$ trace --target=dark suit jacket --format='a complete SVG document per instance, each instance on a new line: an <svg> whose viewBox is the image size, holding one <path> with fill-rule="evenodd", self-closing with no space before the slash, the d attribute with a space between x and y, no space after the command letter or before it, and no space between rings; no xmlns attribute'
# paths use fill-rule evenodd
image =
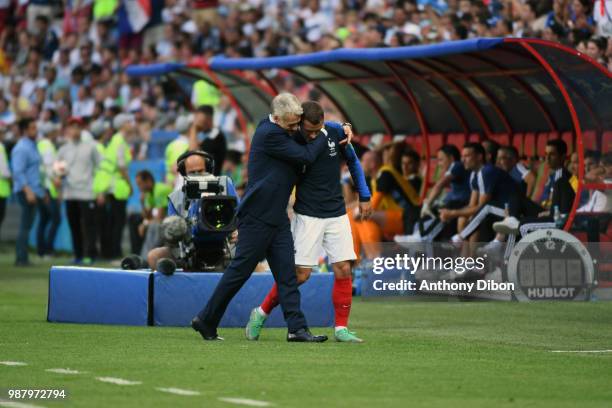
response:
<svg viewBox="0 0 612 408"><path fill-rule="evenodd" d="M314 141L305 145L300 145L283 129L266 118L259 123L251 142L248 165L248 182L246 190L238 210L238 217L250 215L270 225L277 226L289 222L286 211L290 195L297 179L296 169L312 163L327 147L327 138L322 134Z"/></svg>

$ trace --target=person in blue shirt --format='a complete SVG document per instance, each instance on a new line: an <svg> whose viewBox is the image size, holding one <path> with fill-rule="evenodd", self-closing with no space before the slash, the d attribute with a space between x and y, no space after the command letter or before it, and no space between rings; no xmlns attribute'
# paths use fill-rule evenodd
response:
<svg viewBox="0 0 612 408"><path fill-rule="evenodd" d="M519 155L517 149L513 146L502 146L499 150L497 158L497 166L508 173L519 186L521 193L526 197L531 197L535 184L535 174L524 166L519 160Z"/></svg>
<svg viewBox="0 0 612 408"><path fill-rule="evenodd" d="M294 136L296 141L301 144L307 144L321 133L327 138L328 148L318 156L314 163L304 166L296 186L296 198L293 208L295 213L291 225L294 240L296 272L298 284L305 282L318 262L322 248L327 255L335 276L332 298L335 311L335 337L338 342L363 342L347 328L352 299L352 264L356 257L354 249L351 228L342 191L341 178L341 164L345 159L359 195L360 213L367 218L371 211L370 202L371 195L357 155L350 144L339 144L346 138L344 126L335 122L324 122L324 110L318 102L308 101L302 104L303 112L300 130ZM275 284L260 306L253 309L245 331L248 340L258 340L263 325L268 316L278 304L278 290ZM349 124L343 124L350 129Z"/></svg>
<svg viewBox="0 0 612 408"><path fill-rule="evenodd" d="M449 144L441 147L437 153L438 163L443 174L429 192L421 207L421 217L419 221L419 231L410 235L398 235L393 238L397 243L413 243L425 241L430 242L436 239L440 239L444 236L448 239L457 229L457 222L445 223L441 222L437 214L440 209L457 209L462 208L468 204L470 196L469 176L470 172L466 170L461 160L460 152L456 146ZM435 205L436 200L448 187L448 191L444 197L441 205Z"/></svg>
<svg viewBox="0 0 612 408"><path fill-rule="evenodd" d="M456 218L463 217L470 220L464 228L450 239L455 243L458 244L469 238L471 242L478 242L483 240L490 241L495 235L492 229L493 222L504 218L506 204L510 214L516 214L518 209L518 186L508 173L486 161L486 154L484 148L479 143L467 143L464 147L462 153L462 160L465 168L471 171L470 179L471 195L468 205L460 209L444 209L439 212L441 220L447 222Z"/></svg>
<svg viewBox="0 0 612 408"><path fill-rule="evenodd" d="M18 125L21 136L11 153L11 169L13 176L13 191L21 208L21 215L19 231L16 244L16 266L29 266L28 247L29 235L36 212L37 207L42 206L45 194L42 184L40 169L41 159L35 141L38 133L35 119L25 118L19 121Z"/></svg>

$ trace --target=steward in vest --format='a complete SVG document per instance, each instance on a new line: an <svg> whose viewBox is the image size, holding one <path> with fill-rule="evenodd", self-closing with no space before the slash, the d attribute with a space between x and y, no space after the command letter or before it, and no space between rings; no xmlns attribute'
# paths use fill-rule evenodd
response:
<svg viewBox="0 0 612 408"><path fill-rule="evenodd" d="M57 156L57 152L55 144L58 132L58 126L47 122L40 126L40 133L44 136L37 141L37 149L41 158L41 178L43 186L46 192L46 197L39 209L39 221L37 229L37 252L40 257L52 255L54 250L54 241L61 221L60 214L60 200L57 189L53 181L53 166Z"/></svg>

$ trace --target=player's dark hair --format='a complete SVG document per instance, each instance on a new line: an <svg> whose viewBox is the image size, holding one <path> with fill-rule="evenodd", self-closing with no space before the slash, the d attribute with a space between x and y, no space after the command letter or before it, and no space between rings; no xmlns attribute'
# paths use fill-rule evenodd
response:
<svg viewBox="0 0 612 408"><path fill-rule="evenodd" d="M513 158L517 159L519 158L519 154L517 149L513 146L509 145L507 146L501 146L499 150L502 150L508 152Z"/></svg>
<svg viewBox="0 0 612 408"><path fill-rule="evenodd" d="M34 122L34 119L30 117L26 117L19 120L18 125L18 127L21 133L25 132L31 123Z"/></svg>
<svg viewBox="0 0 612 408"><path fill-rule="evenodd" d="M153 182L155 181L153 176L151 172L147 170L140 170L136 175L137 178L139 178L144 181L149 181Z"/></svg>
<svg viewBox="0 0 612 408"><path fill-rule="evenodd" d="M196 112L202 113L207 115L212 116L214 115L214 108L210 105L201 105L197 107Z"/></svg>
<svg viewBox="0 0 612 408"><path fill-rule="evenodd" d="M448 145L444 145L438 150L442 152L447 156L452 157L453 161L459 161L461 156L459 150L456 146L451 144L446 144Z"/></svg>
<svg viewBox="0 0 612 408"><path fill-rule="evenodd" d="M406 147L402 153L402 156L406 156L409 157L418 164L419 163L420 163L421 158L419 154L416 151L409 147Z"/></svg>
<svg viewBox="0 0 612 408"><path fill-rule="evenodd" d="M488 139L482 142L482 144L484 148L486 153L491 155L491 164L495 164L497 158L497 154L499 150L500 146L500 144L493 140L489 139Z"/></svg>
<svg viewBox="0 0 612 408"><path fill-rule="evenodd" d="M484 148L480 143L474 142L469 142L464 145L464 149L471 149L477 154L481 155L483 160L484 161L486 157L486 153Z"/></svg>
<svg viewBox="0 0 612 408"><path fill-rule="evenodd" d="M307 101L301 104L303 110L302 119L309 122L313 124L318 124L322 122L324 118L324 112L322 106L318 102L312 101Z"/></svg>
<svg viewBox="0 0 612 408"><path fill-rule="evenodd" d="M555 148L556 152L562 156L566 156L568 151L567 144L561 139L552 139L548 141L546 145Z"/></svg>

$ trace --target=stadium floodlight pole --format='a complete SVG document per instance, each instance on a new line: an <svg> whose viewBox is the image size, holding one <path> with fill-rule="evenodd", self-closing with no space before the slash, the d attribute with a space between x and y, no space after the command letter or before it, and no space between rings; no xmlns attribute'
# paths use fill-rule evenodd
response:
<svg viewBox="0 0 612 408"><path fill-rule="evenodd" d="M571 117L576 134L578 155L579 159L578 172L578 181L575 198L567 220L564 226L564 230L569 232L575 216L583 187L584 167L584 152L581 127L579 122L577 113L569 94L563 83L548 61L534 48L525 40L518 43L524 48L538 61L551 77L558 87L565 101Z"/></svg>
<svg viewBox="0 0 612 408"><path fill-rule="evenodd" d="M431 165L430 161L431 155L429 143L429 130L425 118L411 89L402 76L397 71L396 67L393 66L393 61L387 61L389 60L383 62L393 74L401 85L411 104L413 110L416 116L424 139L426 167L424 187L421 194L421 201L425 198L429 187L431 169Z"/></svg>
<svg viewBox="0 0 612 408"><path fill-rule="evenodd" d="M482 129L485 134L488 139L492 133L492 132L488 123L485 118L483 113L481 109L478 105L474 98L465 91L455 81L444 74L439 70L432 64L427 61L421 60L415 60L414 62L422 65L435 72L437 76L445 80L451 87L457 91L462 98L469 106L476 116L481 125Z"/></svg>

